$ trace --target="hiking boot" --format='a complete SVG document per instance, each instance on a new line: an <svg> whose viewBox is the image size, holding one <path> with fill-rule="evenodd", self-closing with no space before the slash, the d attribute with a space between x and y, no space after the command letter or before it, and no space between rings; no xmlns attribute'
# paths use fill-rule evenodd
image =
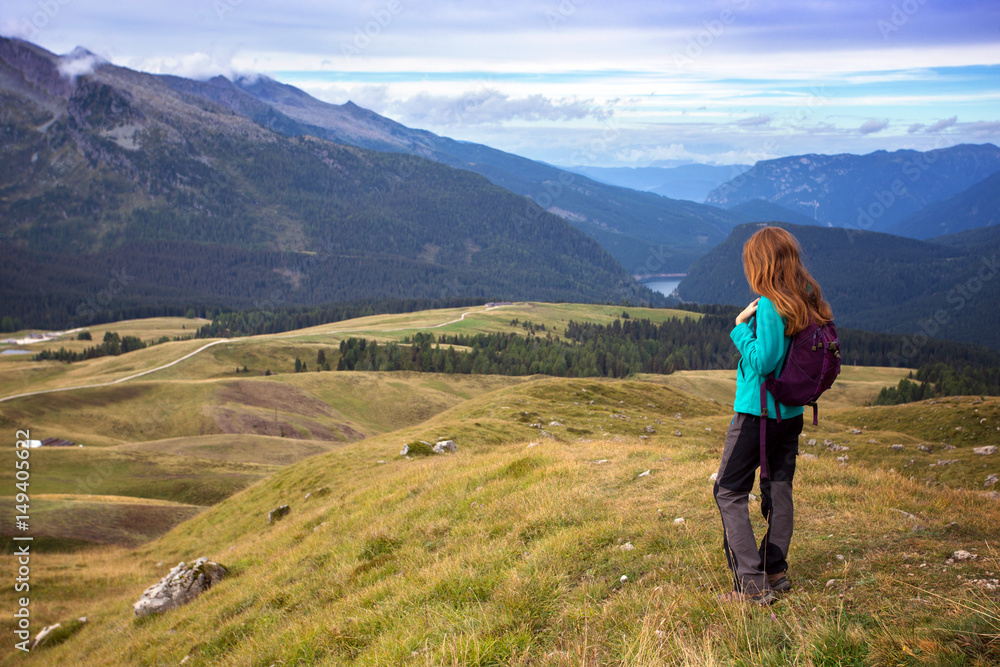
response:
<svg viewBox="0 0 1000 667"><path fill-rule="evenodd" d="M718 596L718 600L721 604L728 605L740 603L748 603L760 606L767 606L772 604L777 601L777 597L772 590L766 590L757 594L751 594L734 590Z"/></svg>
<svg viewBox="0 0 1000 667"><path fill-rule="evenodd" d="M791 590L792 586L786 575L786 571L779 572L781 573L768 574L767 578L770 589L776 592L782 593Z"/></svg>

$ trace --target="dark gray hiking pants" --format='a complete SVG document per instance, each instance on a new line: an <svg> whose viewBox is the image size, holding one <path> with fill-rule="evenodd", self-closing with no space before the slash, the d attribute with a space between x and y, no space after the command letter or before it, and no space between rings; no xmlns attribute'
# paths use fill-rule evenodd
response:
<svg viewBox="0 0 1000 667"><path fill-rule="evenodd" d="M724 533L723 545L729 566L734 575L734 589L751 595L766 590L766 575L787 570L786 558L793 530L793 512L792 485L798 448L798 438L803 426L802 415L782 420L766 419L766 449L769 478L761 481L761 510L769 528L758 547L748 512L748 496L753 486L755 473L760 464L760 417L737 412L728 430L723 454L714 488L714 495L721 514Z"/></svg>

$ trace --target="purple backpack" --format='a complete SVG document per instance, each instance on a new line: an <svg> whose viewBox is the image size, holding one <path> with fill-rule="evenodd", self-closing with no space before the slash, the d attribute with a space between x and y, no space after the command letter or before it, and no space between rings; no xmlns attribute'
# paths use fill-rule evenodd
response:
<svg viewBox="0 0 1000 667"><path fill-rule="evenodd" d="M792 337L784 363L776 377L773 371L761 385L761 412L760 435L761 478L767 478L765 445L766 433L767 399L766 392L770 392L776 402L777 422L781 421L780 407L778 403L791 406L813 406L813 425L818 425L818 409L816 401L821 394L831 386L840 372L841 358L836 328L832 321L821 326L811 321L807 327Z"/></svg>

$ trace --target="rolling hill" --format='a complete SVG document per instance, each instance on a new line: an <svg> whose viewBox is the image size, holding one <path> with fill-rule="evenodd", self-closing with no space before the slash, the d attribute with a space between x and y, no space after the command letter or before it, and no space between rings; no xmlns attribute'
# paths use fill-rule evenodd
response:
<svg viewBox="0 0 1000 667"><path fill-rule="evenodd" d="M988 486L997 461L972 449L993 442L1000 425L1000 400L968 397L887 408L863 408L880 384L905 376L905 369L846 368L820 426L806 425L796 472L796 527L789 574L796 588L770 609L719 606L715 597L730 588L711 489L729 420L732 370L618 380L346 372L227 377L238 358L271 359L353 334L327 327L229 342L164 374L121 386L132 395L121 397L99 388L0 403L0 422L11 428L40 418L63 431L98 428L99 414L117 442L80 448L31 451L32 493L31 634L58 621L62 629L26 655L5 643L0 662L26 665L191 664L196 665L345 664L577 664L681 665L735 663L749 654L764 664L895 664L911 653L929 663L990 664L997 661L996 558L991 539L1000 509ZM192 403L211 416L226 408L265 421L273 409L286 424L299 417L332 423L346 417L370 430L350 442L237 433L203 435L189 416ZM174 565L204 556L224 565L229 574L191 603L157 616L136 618L131 604ZM449 323L449 328L510 329L510 315L529 316L553 329L570 318L609 322L621 308L559 304L517 304ZM432 329L443 313L422 313L345 323L344 329L393 336ZM456 454L403 457L404 442L455 440ZM27 389L40 379L3 360L0 377L20 376ZM13 490L13 448L5 448L4 485ZM2 604L17 610L18 594L11 585L0 591ZM139 408L143 395L169 403L159 411ZM291 510L280 522L268 523L267 512L284 504ZM78 365L80 382L99 366L96 360ZM757 498L750 503L755 530L762 529ZM10 634L18 623L9 613L0 626ZM16 567L16 555L0 556L6 567Z"/></svg>
<svg viewBox="0 0 1000 667"><path fill-rule="evenodd" d="M59 327L115 312L190 306L269 309L291 304L315 304L391 297L428 300L536 298L545 300L662 302L662 297L637 284L599 244L558 217L472 173L423 158L340 145L308 135L287 136L219 104L170 87L169 80L102 63L83 50L62 58L23 41L0 38L0 96L4 107L6 139L0 147L0 248L4 312L31 324ZM63 75L71 63L76 75Z"/></svg>

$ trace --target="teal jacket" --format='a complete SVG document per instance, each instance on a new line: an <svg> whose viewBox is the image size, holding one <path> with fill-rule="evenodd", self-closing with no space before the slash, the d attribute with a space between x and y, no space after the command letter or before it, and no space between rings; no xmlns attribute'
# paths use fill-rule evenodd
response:
<svg viewBox="0 0 1000 667"><path fill-rule="evenodd" d="M734 406L735 412L761 416L760 388L762 383L771 372L779 373L792 338L784 335L785 319L776 311L772 302L765 297L760 297L756 314L756 336L753 327L744 322L734 327L730 336L741 355L738 367L737 384ZM803 407L780 405L782 419L803 414ZM777 418L774 399L768 391L767 398L767 417Z"/></svg>

